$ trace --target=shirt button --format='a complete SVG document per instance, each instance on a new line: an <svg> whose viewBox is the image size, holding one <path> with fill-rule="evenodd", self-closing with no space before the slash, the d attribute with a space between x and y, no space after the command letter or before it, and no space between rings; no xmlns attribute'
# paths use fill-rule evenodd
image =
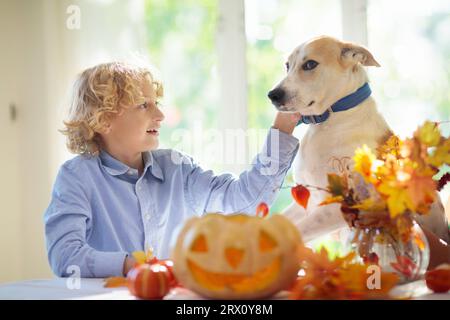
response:
<svg viewBox="0 0 450 320"><path fill-rule="evenodd" d="M148 213L146 215L145 213L145 218L148 222L150 219L150 214Z"/></svg>

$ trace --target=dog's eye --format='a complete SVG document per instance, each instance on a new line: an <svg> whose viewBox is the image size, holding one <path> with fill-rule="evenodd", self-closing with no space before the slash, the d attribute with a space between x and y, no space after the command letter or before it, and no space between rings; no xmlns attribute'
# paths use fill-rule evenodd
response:
<svg viewBox="0 0 450 320"><path fill-rule="evenodd" d="M289 71L289 62L287 62L285 63L286 71Z"/></svg>
<svg viewBox="0 0 450 320"><path fill-rule="evenodd" d="M314 69L319 63L313 60L309 60L307 61L302 65L302 69L306 71Z"/></svg>

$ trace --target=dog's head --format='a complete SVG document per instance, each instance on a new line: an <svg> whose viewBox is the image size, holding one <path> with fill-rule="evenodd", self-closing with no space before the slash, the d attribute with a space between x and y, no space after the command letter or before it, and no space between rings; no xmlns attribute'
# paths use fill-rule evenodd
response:
<svg viewBox="0 0 450 320"><path fill-rule="evenodd" d="M292 112L299 112L303 115L319 115L323 113L335 102L341 98L355 91L367 81L367 76L362 66L380 66L369 51L364 47L348 42L343 42L329 36L321 36L306 42L297 47L290 55L286 63L287 73L286 77L269 92L268 96L279 111Z"/></svg>

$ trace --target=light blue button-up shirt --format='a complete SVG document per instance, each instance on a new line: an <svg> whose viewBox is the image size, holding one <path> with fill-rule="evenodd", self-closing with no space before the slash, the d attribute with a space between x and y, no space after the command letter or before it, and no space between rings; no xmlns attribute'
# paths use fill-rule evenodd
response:
<svg viewBox="0 0 450 320"><path fill-rule="evenodd" d="M189 217L202 215L207 212L242 213L255 214L256 207L262 201L270 205L275 199L281 185L298 149L298 139L271 127L262 151L255 158L251 167L237 178L231 174L214 175L212 171L203 169L188 156L177 151L164 149L143 153L145 167L140 177L137 171L120 162L105 152L101 152L99 156L89 157L78 156L64 163L60 169L55 182L50 204L44 216L46 240L49 262L55 274L59 276L69 276L76 270L80 271L82 277L105 277L122 275L124 258L133 251L141 251L151 247L157 257L162 259L170 257L170 246L176 228L184 223Z"/></svg>

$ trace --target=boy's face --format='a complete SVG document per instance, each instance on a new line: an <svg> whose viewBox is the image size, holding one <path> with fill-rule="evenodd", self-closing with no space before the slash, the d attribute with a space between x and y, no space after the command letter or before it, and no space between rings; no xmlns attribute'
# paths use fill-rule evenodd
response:
<svg viewBox="0 0 450 320"><path fill-rule="evenodd" d="M155 92L149 81L144 81L141 86L142 93L146 102L136 106L130 106L127 108L123 108L121 112L110 121L110 125L106 132L101 135L108 149L113 150L117 153L128 154L134 154L156 149L159 143L159 129L164 118L163 114L157 105L156 96Z"/></svg>

